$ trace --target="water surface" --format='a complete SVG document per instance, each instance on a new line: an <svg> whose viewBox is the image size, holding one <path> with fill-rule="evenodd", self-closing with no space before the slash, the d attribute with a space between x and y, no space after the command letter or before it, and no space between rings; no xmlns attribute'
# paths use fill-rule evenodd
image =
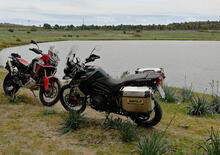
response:
<svg viewBox="0 0 220 155"><path fill-rule="evenodd" d="M72 46L80 46L77 55L82 61L88 55L93 47L98 45L102 50L95 52L102 57L92 64L101 66L114 77L119 77L123 72L127 70L132 74L137 68L148 67L163 67L165 70L167 78L166 79L167 83L172 86L183 87L185 84L186 78L189 86L192 82L194 90L204 92L207 87L210 92L210 87L209 83L212 80L220 80L220 42L216 41L64 41L60 42L54 42L38 44L43 51L47 51L50 46L55 46L59 53L60 59L57 76L62 77L63 75L63 69L65 66L65 58ZM34 45L26 45L17 47L4 49L0 54L0 65L4 65L11 52L15 52L20 53L21 56L28 60L32 60L37 55L27 49Z"/></svg>

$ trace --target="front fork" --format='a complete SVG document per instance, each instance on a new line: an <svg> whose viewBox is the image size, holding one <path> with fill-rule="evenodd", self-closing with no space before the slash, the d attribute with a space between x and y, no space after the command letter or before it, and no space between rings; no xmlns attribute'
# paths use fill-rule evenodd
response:
<svg viewBox="0 0 220 155"><path fill-rule="evenodd" d="M47 75L46 70L44 70L44 75L45 73L44 78L43 82L44 80L44 90L47 91L49 90L49 79Z"/></svg>

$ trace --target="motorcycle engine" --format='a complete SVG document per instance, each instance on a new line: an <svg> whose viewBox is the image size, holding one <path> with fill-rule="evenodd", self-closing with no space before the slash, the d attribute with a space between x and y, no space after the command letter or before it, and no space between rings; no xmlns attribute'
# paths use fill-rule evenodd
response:
<svg viewBox="0 0 220 155"><path fill-rule="evenodd" d="M34 87L36 83L36 81L32 78L30 74L21 73L19 76L20 78L18 79L21 79L22 85L24 87L30 89Z"/></svg>
<svg viewBox="0 0 220 155"><path fill-rule="evenodd" d="M25 88L31 89L35 86L36 82L33 78L30 77L26 83L24 85Z"/></svg>
<svg viewBox="0 0 220 155"><path fill-rule="evenodd" d="M95 96L91 96L90 101L92 109L93 108L96 110L100 110L100 111L104 110L106 106L105 107L106 103L106 99L105 96L101 95L93 95Z"/></svg>

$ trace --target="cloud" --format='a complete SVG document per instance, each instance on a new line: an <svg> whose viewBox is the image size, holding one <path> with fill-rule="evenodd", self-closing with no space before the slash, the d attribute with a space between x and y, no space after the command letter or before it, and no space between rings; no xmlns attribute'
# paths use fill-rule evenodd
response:
<svg viewBox="0 0 220 155"><path fill-rule="evenodd" d="M121 22L122 23L131 23L132 19L134 23L149 23L153 22L157 23L159 22L164 23L172 21L177 21L176 16L180 17L181 21L187 18L191 20L200 18L202 19L206 19L210 17L216 19L216 17L220 15L220 0L152 0L94 0L30 0L10 0L6 1L4 0L0 0L0 22L9 21L18 21L23 22L31 19L35 23L40 22L38 23L48 22L46 21L53 23L57 22L63 24L71 22L81 24L83 16L87 18L87 22L90 23L112 24ZM133 16L133 19L129 18Z"/></svg>

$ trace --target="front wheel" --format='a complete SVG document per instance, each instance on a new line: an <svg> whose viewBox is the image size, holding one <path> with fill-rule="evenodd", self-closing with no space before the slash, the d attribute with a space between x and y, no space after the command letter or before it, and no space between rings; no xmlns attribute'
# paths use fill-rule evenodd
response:
<svg viewBox="0 0 220 155"><path fill-rule="evenodd" d="M3 89L6 95L12 96L13 95L18 91L20 87L19 86L19 85L14 82L13 78L10 73L8 73L5 78L3 84Z"/></svg>
<svg viewBox="0 0 220 155"><path fill-rule="evenodd" d="M155 99L154 103L155 101L155 105L153 110L149 115L141 114L137 114L131 117L132 120L140 126L147 128L153 127L153 126L157 125L160 121L162 117L162 115L163 113L161 108L157 101Z"/></svg>
<svg viewBox="0 0 220 155"><path fill-rule="evenodd" d="M39 92L39 96L40 100L41 101L43 105L48 106L52 106L58 102L59 98L59 94L61 87L61 85L58 79L57 78L53 78L49 80L49 90L47 91L45 91L44 87L41 87Z"/></svg>
<svg viewBox="0 0 220 155"><path fill-rule="evenodd" d="M81 95L78 89L76 88L78 87L72 87L68 84L64 86L63 86L60 91L60 99L61 103L66 110L72 112L83 113L86 108L87 101L87 97L83 97L82 93Z"/></svg>

